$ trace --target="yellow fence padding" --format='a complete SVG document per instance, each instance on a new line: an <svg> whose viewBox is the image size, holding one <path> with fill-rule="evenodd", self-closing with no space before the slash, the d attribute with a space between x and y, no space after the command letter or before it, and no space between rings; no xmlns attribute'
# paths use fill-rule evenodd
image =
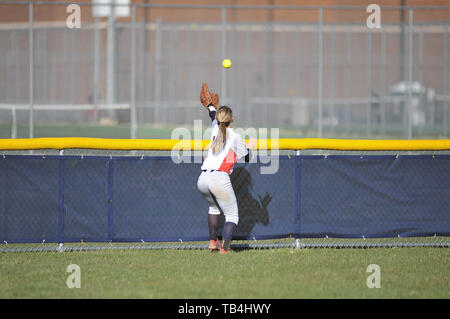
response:
<svg viewBox="0 0 450 319"><path fill-rule="evenodd" d="M22 139L0 139L0 150L21 150L44 149L90 149L113 150L203 150L208 148L209 144L209 140L181 140L159 139L115 139L93 138L69 137L61 138L44 138ZM427 150L431 151L438 150L450 150L450 140L371 140L339 139L308 138L300 139L290 139L259 139L257 145L258 149L298 150L315 149L340 150L381 151L388 151Z"/></svg>

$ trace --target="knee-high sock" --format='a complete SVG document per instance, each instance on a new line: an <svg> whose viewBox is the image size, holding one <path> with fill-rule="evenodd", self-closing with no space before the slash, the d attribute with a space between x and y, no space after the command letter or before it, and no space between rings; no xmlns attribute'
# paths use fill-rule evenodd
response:
<svg viewBox="0 0 450 319"><path fill-rule="evenodd" d="M224 242L223 247L225 250L228 250L230 246L231 241L234 233L237 226L235 223L231 222L227 222L224 224L223 231L223 238Z"/></svg>
<svg viewBox="0 0 450 319"><path fill-rule="evenodd" d="M217 240L218 236L217 235L217 231L219 224L219 215L208 214L208 222L209 228L210 240Z"/></svg>

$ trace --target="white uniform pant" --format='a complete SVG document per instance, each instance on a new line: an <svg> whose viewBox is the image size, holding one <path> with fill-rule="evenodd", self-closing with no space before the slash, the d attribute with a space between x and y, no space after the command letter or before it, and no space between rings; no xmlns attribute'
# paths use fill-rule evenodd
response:
<svg viewBox="0 0 450 319"><path fill-rule="evenodd" d="M228 173L221 171L205 171L199 176L197 185L199 190L207 200L209 204L209 214L216 215L220 215L220 209L224 213L226 222L231 222L237 225L239 220L238 213L238 209L236 197L232 186L230 178Z"/></svg>

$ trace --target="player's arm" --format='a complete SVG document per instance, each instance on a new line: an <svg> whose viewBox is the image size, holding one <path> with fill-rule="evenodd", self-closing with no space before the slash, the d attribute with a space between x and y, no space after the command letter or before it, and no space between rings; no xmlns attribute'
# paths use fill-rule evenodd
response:
<svg viewBox="0 0 450 319"><path fill-rule="evenodd" d="M237 158L241 158L244 157L245 162L249 162L252 158L252 153L251 149L255 146L250 142L246 145L244 141L240 135L237 135L235 147L235 151ZM251 141L254 141L254 138L252 138Z"/></svg>
<svg viewBox="0 0 450 319"><path fill-rule="evenodd" d="M213 128L216 124L217 126L216 113L217 109L220 107L219 100L219 95L215 93L211 93L206 83L203 83L202 86L200 93L200 101L205 108L208 109L209 115L211 119Z"/></svg>
<svg viewBox="0 0 450 319"><path fill-rule="evenodd" d="M212 122L212 126L217 125L216 114L217 110L216 109L213 105L212 105L208 106L208 108L209 116Z"/></svg>
<svg viewBox="0 0 450 319"><path fill-rule="evenodd" d="M209 115L211 119L212 123L212 126L218 125L217 122L216 117L216 113L219 107L220 107L219 100L219 95L214 93L211 93L211 102L208 106Z"/></svg>

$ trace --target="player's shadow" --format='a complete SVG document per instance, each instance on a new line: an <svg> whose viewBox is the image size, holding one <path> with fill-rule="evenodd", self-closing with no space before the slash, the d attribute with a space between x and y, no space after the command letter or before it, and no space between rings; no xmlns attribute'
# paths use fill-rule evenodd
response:
<svg viewBox="0 0 450 319"><path fill-rule="evenodd" d="M243 167L234 168L231 177L231 181L236 197L238 206L239 220L233 239L236 240L245 240L250 238L253 229L256 224L261 223L264 225L269 225L269 215L268 206L271 200L270 194L266 192L265 196L258 195L258 199L254 198L251 192L252 184L251 174ZM225 219L223 214L221 214L218 232L221 236Z"/></svg>

